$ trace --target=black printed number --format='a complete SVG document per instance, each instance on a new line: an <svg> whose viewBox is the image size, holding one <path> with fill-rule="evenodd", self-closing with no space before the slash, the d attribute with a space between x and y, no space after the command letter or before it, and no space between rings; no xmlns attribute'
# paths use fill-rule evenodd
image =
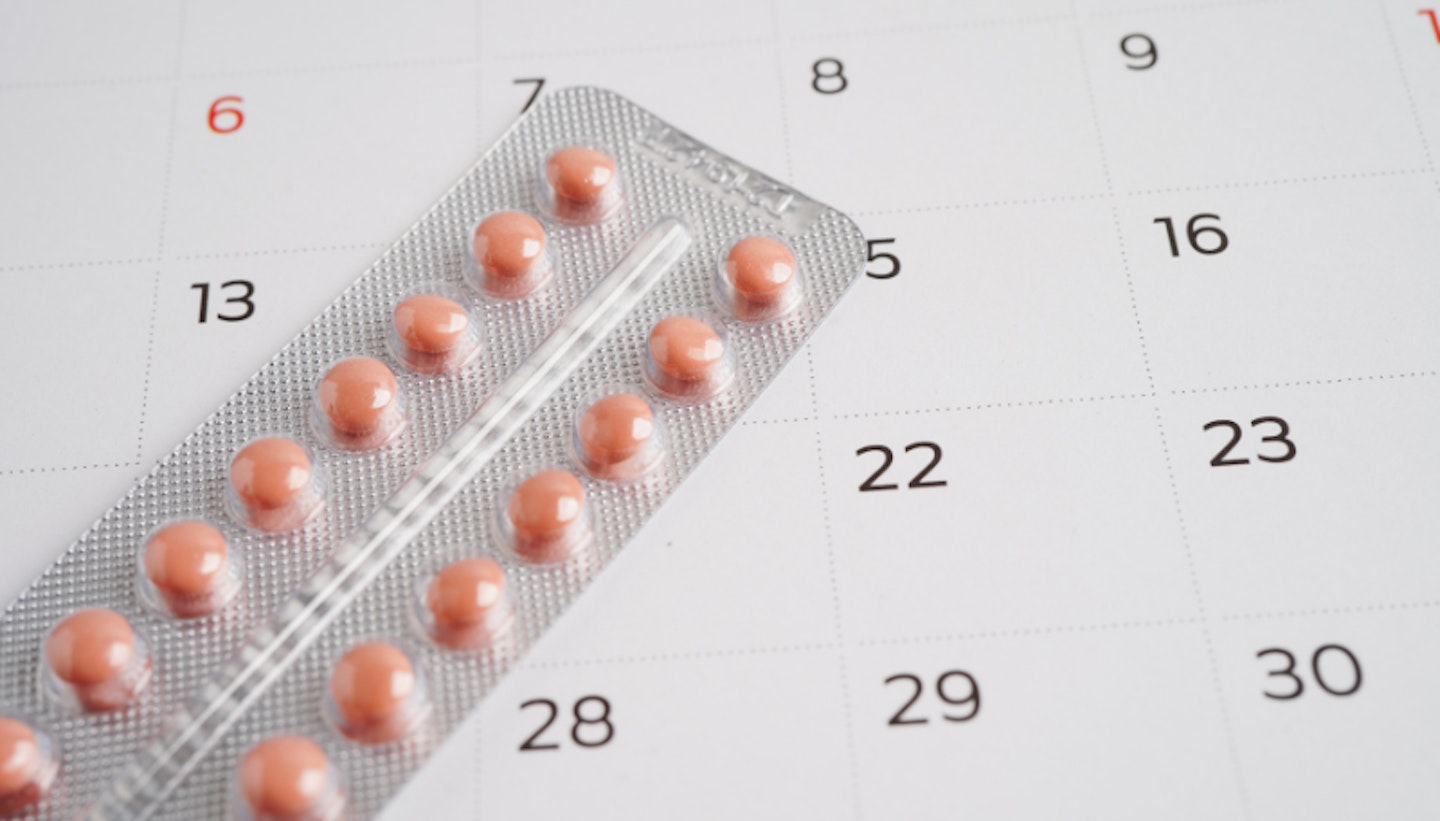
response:
<svg viewBox="0 0 1440 821"><path fill-rule="evenodd" d="M230 312L218 311L213 316L219 320L229 322L238 322L249 318L254 314L255 306L253 299L255 288L253 282L246 280L232 280L219 284L220 295L226 297L222 304L243 306L243 309L234 310ZM189 287L200 291L198 323L206 323L210 315L209 305L210 283L194 283ZM239 295L226 296L226 291L239 288Z"/></svg>
<svg viewBox="0 0 1440 821"><path fill-rule="evenodd" d="M1316 684L1323 690L1333 696L1342 697L1353 695L1360 689L1363 677L1358 659L1348 648L1337 644L1327 644L1316 649L1311 657L1310 670ZM1256 659L1263 659L1269 656L1277 656L1283 660L1278 668L1267 671L1269 677L1288 680L1288 684L1278 692L1262 691L1265 697L1276 700L1290 700L1300 697L1305 691L1304 679L1295 671L1296 659L1292 652L1283 648L1268 648L1257 652ZM1338 681L1348 681L1348 685L1337 687ZM1327 655L1333 660L1328 663L1324 661ZM1330 671L1327 678L1326 669Z"/></svg>
<svg viewBox="0 0 1440 821"><path fill-rule="evenodd" d="M812 67L813 73L812 88L820 94L836 94L844 90L848 85L848 81L843 72L844 68L843 64L839 59L827 57L815 61Z"/></svg>
<svg viewBox="0 0 1440 821"><path fill-rule="evenodd" d="M901 272L901 263L899 258L892 253L875 251L877 246L894 244L896 240L892 238L886 239L867 240L867 261L885 260L889 265L885 270L873 271L867 268L866 275L872 278L884 280L893 278Z"/></svg>
<svg viewBox="0 0 1440 821"><path fill-rule="evenodd" d="M1126 68L1133 70L1146 70L1152 68L1158 60L1158 50L1152 38L1145 34L1135 33L1127 35L1120 40L1120 49L1126 57L1141 62L1135 63L1127 63Z"/></svg>
<svg viewBox="0 0 1440 821"><path fill-rule="evenodd" d="M1262 462L1277 463L1291 461L1298 452L1295 443L1288 438L1291 432L1288 423L1282 418L1275 416L1262 416L1250 421L1251 429L1257 429L1273 427L1274 432L1261 436L1261 443L1271 443L1278 446L1278 450L1272 447L1269 452L1259 451L1254 456ZM1217 467L1246 465L1251 463L1247 457L1230 458L1231 452L1241 443L1243 436L1242 427L1234 421L1222 419L1206 423L1202 428L1206 431L1222 427L1229 431L1229 440L1210 461L1211 466Z"/></svg>
<svg viewBox="0 0 1440 821"><path fill-rule="evenodd" d="M906 486L912 488L943 487L947 485L946 480L926 478L940 463L942 456L942 448L935 442L915 442L904 447L904 452L909 453L916 450L927 450L930 454L930 459L909 481ZM898 484L879 481L894 462L894 453L889 447L882 445L868 445L856 450L857 457L873 452L882 454L882 461L880 467L860 484L859 490L863 492L900 489Z"/></svg>
<svg viewBox="0 0 1440 821"><path fill-rule="evenodd" d="M541 78L518 78L513 81L514 85L534 84L534 89L526 101L522 109L522 114L528 111L532 106L543 89L546 81L543 77Z"/></svg>
<svg viewBox="0 0 1440 821"><path fill-rule="evenodd" d="M571 740L580 747L591 748L604 746L613 739L615 730L610 718L611 705L607 699L598 695L588 695L576 700L572 709L573 723L570 732ZM541 738L556 720L560 709L552 699L534 699L520 704L521 711L531 707L542 707L549 712L543 724L519 746L521 752L529 751L558 750L562 746L557 742L542 742Z"/></svg>
<svg viewBox="0 0 1440 821"><path fill-rule="evenodd" d="M949 722L965 722L974 719L980 711L981 699L978 683L970 673L959 670L952 670L938 675L934 687L936 696L947 706L940 710L940 717ZM921 677L910 673L899 673L886 678L884 682L887 686L897 682L907 682L912 691L908 699L888 720L889 726L928 725L930 718L923 716L906 715L922 698L925 688Z"/></svg>
<svg viewBox="0 0 1440 821"><path fill-rule="evenodd" d="M1197 224L1202 220L1221 220L1217 214L1203 213L1190 218L1186 224L1186 240L1191 249L1203 255L1213 255L1221 253L1229 247L1228 235L1218 226ZM1172 257L1179 257L1181 253L1178 239L1172 219L1166 216L1152 220L1157 224L1164 224Z"/></svg>

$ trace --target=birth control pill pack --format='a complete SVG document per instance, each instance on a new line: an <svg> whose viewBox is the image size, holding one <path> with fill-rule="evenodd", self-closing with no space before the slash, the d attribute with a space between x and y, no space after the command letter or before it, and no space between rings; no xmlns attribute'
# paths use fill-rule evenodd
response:
<svg viewBox="0 0 1440 821"><path fill-rule="evenodd" d="M577 87L543 98L358 280L61 556L0 618L0 743L13 755L0 778L0 812L26 817L315 819L371 816L600 572L791 358L862 270L866 244L849 218L716 151L611 92Z"/></svg>

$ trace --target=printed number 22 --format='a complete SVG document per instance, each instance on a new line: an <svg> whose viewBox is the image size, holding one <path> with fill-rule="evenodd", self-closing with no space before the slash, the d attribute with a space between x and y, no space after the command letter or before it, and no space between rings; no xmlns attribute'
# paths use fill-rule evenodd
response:
<svg viewBox="0 0 1440 821"><path fill-rule="evenodd" d="M910 488L941 487L948 485L944 479L930 479L926 478L939 463L942 456L941 446L933 442L916 442L905 446L904 451L908 453L918 449L928 450L931 454L931 459L906 485ZM881 478L894 462L894 455L891 449L883 445L868 445L857 450L855 455L860 456L870 452L877 452L883 454L883 461L880 467L858 486L861 492L891 490L899 489L899 485L894 483L878 483Z"/></svg>

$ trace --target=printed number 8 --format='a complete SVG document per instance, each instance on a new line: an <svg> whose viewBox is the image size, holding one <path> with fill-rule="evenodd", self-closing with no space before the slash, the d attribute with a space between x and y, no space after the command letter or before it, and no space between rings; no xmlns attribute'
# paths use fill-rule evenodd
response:
<svg viewBox="0 0 1440 821"><path fill-rule="evenodd" d="M844 68L843 64L839 59L826 57L815 61L812 67L813 73L812 88L820 94L835 94L844 90L848 85L848 79L843 75Z"/></svg>

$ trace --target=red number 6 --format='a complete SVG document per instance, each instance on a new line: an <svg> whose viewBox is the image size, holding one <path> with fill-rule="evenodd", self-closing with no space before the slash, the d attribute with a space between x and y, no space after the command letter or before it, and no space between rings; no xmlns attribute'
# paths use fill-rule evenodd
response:
<svg viewBox="0 0 1440 821"><path fill-rule="evenodd" d="M207 120L209 129L216 134L226 134L236 132L244 122L243 112L237 107L222 107L226 102L243 103L243 98L234 95L220 97L210 107ZM230 115L230 118L221 122L216 122L224 115Z"/></svg>

